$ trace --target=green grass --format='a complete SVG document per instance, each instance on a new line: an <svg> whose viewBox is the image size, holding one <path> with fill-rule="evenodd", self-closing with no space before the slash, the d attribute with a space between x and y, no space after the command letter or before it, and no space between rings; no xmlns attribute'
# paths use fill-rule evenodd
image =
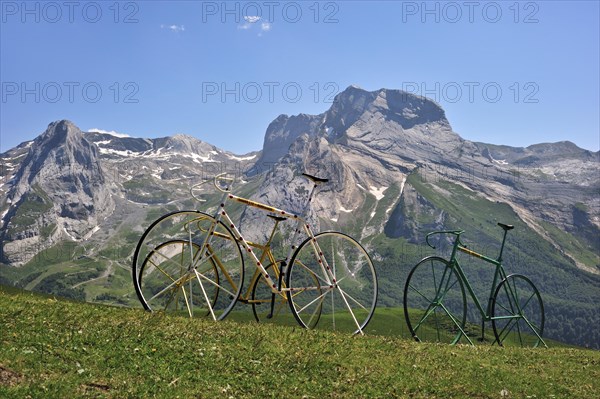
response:
<svg viewBox="0 0 600 399"><path fill-rule="evenodd" d="M562 348L540 349L507 349L494 346L458 346L419 344L407 339L372 335L350 336L290 327L231 321L214 322L153 314L137 310L78 303L1 288L0 293L0 397L5 398L211 398L218 397L247 398L264 397L317 398L404 397L427 398L441 397L498 398L505 389L509 397L566 398L584 398L600 390L600 351Z"/></svg>

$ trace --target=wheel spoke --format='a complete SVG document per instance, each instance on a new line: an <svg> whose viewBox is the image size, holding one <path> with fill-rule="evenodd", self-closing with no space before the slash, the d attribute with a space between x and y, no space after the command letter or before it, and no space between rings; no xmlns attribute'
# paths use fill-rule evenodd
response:
<svg viewBox="0 0 600 399"><path fill-rule="evenodd" d="M415 286L408 284L407 284L409 288L410 288L420 296L428 302L433 302L433 300L431 300L426 296L419 291Z"/></svg>

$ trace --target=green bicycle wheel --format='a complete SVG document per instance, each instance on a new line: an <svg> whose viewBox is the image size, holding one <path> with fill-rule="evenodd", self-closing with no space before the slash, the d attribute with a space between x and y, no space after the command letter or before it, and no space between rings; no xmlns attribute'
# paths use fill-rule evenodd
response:
<svg viewBox="0 0 600 399"><path fill-rule="evenodd" d="M466 297L462 281L453 267L444 259L437 257L428 257L420 261L409 273L404 290L404 311L406 323L414 339L418 341L436 342L453 344L458 343L465 333L466 313Z"/></svg>
<svg viewBox="0 0 600 399"><path fill-rule="evenodd" d="M492 315L492 324L497 343L502 346L538 347L545 344L542 338L545 319L543 303L539 292L533 283L525 276L518 274L513 274L506 277L497 287L493 298Z"/></svg>

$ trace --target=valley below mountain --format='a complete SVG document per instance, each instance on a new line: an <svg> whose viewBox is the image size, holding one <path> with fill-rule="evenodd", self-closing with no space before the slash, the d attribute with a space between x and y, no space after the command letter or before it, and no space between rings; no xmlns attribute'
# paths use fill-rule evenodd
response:
<svg viewBox="0 0 600 399"><path fill-rule="evenodd" d="M190 187L226 172L235 177L234 193L298 213L308 194L308 181L300 175L304 172L329 179L316 195L309 218L317 231L340 230L357 238L373 257L380 281L379 307L401 307L405 279L412 266L425 254L447 253L449 243L442 238L436 252L424 244L424 237L430 231L464 229L464 241L477 251L495 259L503 237L498 222L516 225L508 235L504 258L509 272L529 276L542 293L546 310L545 335L555 340L600 349L600 204L600 153L582 149L569 142L537 144L524 148L467 141L454 132L441 107L429 99L397 90L366 91L352 85L335 97L330 109L320 115L280 115L267 127L262 150L239 156L184 134L148 140L98 130L83 132L71 121L54 121L36 138L0 154L0 283L87 301L139 307L131 280L131 265L134 249L144 230L161 215L173 210L193 209L214 212L220 195L207 189L202 195L208 202L198 203L190 194ZM239 209L238 217L245 235L258 240L269 232L264 214L248 209ZM460 259L472 283L485 299L493 270L470 258Z"/></svg>

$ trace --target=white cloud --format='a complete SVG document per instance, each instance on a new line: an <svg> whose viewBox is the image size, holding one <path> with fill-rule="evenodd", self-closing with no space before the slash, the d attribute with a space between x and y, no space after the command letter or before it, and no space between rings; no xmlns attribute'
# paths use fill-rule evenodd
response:
<svg viewBox="0 0 600 399"><path fill-rule="evenodd" d="M249 23L254 23L258 22L261 18L260 16L244 16L244 20L248 22Z"/></svg>
<svg viewBox="0 0 600 399"><path fill-rule="evenodd" d="M167 29L173 32L181 32L185 31L185 29L184 25L169 25L161 24L160 27L162 29Z"/></svg>
<svg viewBox="0 0 600 399"><path fill-rule="evenodd" d="M238 29L247 30L251 29L253 25L254 24L258 22L261 18L260 16L245 16L243 17L246 22L241 25L238 25Z"/></svg>
<svg viewBox="0 0 600 399"><path fill-rule="evenodd" d="M262 20L260 16L244 16L245 22L237 27L238 29L245 30L251 30L255 24L258 26L259 31L257 36L261 37L263 36L263 32L267 32L271 30L272 25L269 21L264 21L259 24L257 23Z"/></svg>

